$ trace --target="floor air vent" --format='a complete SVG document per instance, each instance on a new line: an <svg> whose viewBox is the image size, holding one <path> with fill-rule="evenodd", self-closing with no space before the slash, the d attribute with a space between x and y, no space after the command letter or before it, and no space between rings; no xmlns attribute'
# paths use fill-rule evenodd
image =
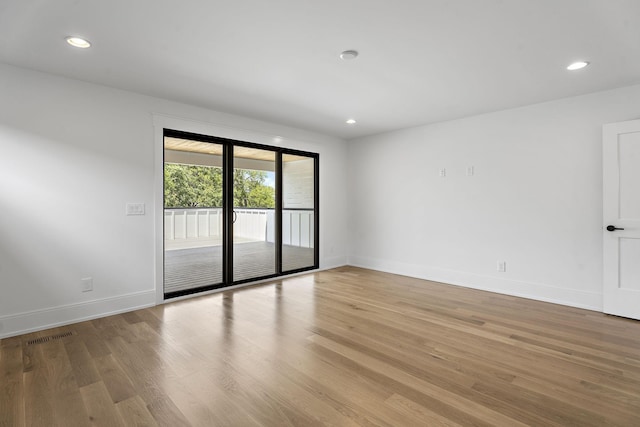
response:
<svg viewBox="0 0 640 427"><path fill-rule="evenodd" d="M42 337L35 339L27 341L26 345L33 345L40 344L59 339L74 335L76 333L72 332L67 332L59 334Z"/></svg>

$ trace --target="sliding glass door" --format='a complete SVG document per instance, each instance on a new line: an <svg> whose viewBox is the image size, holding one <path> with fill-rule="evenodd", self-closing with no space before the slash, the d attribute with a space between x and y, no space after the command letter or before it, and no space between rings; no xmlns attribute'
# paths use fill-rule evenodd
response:
<svg viewBox="0 0 640 427"><path fill-rule="evenodd" d="M276 152L234 145L233 193L233 280L238 281L274 275L277 271L276 258L275 231L275 209L276 203L275 176Z"/></svg>
<svg viewBox="0 0 640 427"><path fill-rule="evenodd" d="M164 293L167 298L278 276L282 274L318 268L318 219L317 212L318 190L318 158L316 154L164 129Z"/></svg>
<svg viewBox="0 0 640 427"><path fill-rule="evenodd" d="M308 156L289 154L283 154L282 161L282 271L294 271L306 268L310 268L317 264L315 247L316 225L316 181L315 176L316 158Z"/></svg>
<svg viewBox="0 0 640 427"><path fill-rule="evenodd" d="M212 285L221 284L223 280L223 233L224 215L222 202L223 190L222 157L223 145L214 143L190 140L165 135L164 143L164 294L175 294Z"/></svg>

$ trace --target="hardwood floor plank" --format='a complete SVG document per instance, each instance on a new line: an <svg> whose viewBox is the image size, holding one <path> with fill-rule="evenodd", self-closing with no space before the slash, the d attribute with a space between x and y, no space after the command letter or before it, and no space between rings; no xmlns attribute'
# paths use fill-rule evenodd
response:
<svg viewBox="0 0 640 427"><path fill-rule="evenodd" d="M289 379L327 403L339 412L355 420L362 425L410 425L416 423L411 419L404 416L397 411L390 410L383 404L390 396L390 392L379 384L371 381L349 370L343 370L328 360L320 357L304 343L298 343L295 339L295 332L288 328L285 334L283 329L279 329L279 341L283 344L274 349L270 344L270 339L258 340L255 334L243 335L249 341L259 346L269 357L272 368ZM265 331L258 336L265 336L269 331ZM302 333L307 333L307 329L303 328ZM294 327L300 326L297 321ZM242 334L236 331L237 336Z"/></svg>
<svg viewBox="0 0 640 427"><path fill-rule="evenodd" d="M477 418L465 410L448 404L421 392L399 381L377 372L325 347L312 344L310 347L318 356L330 362L335 369L341 372L347 371L355 373L380 388L382 388L390 393L396 393L401 395L428 408L438 414L452 421L461 425L484 426L491 426L492 424L483 421ZM411 423L398 423L392 425L411 425Z"/></svg>
<svg viewBox="0 0 640 427"><path fill-rule="evenodd" d="M260 347L261 356L269 370L275 372L280 379L294 384L307 395L311 395L315 399L332 408L338 417L344 417L354 421L359 425L395 425L386 421L394 417L396 422L402 417L395 417L387 411L383 415L379 410L372 411L370 407L372 402L378 401L381 405L388 396L386 391L377 386L364 385L361 378L347 375L338 375L330 364L325 363L319 364L320 360L316 359L307 348L293 342L289 342L283 337L282 341L284 345L275 351L261 346L255 339L250 342ZM279 411L281 405L277 402L269 402L270 406L274 404ZM255 400L257 396L253 394L246 399ZM339 425L347 425L345 421L341 421ZM353 394L346 391L357 389ZM256 382L252 377L247 381ZM240 373L247 378L247 373ZM274 425L272 422L265 425ZM360 384L356 389L355 384Z"/></svg>
<svg viewBox="0 0 640 427"><path fill-rule="evenodd" d="M21 426L25 425L25 417L23 375L23 365L22 346L19 340L12 339L3 344L0 348L0 426Z"/></svg>
<svg viewBox="0 0 640 427"><path fill-rule="evenodd" d="M190 424L180 410L169 397L164 396L156 399L147 405L148 410L160 426L175 427L190 426Z"/></svg>
<svg viewBox="0 0 640 427"><path fill-rule="evenodd" d="M103 426L107 427L126 426L125 420L121 418L115 407L106 387L103 382L98 382L80 388L80 393L87 411L89 419L92 426Z"/></svg>
<svg viewBox="0 0 640 427"><path fill-rule="evenodd" d="M101 379L109 393L113 403L116 404L134 397L137 395L135 388L114 357L112 354L95 359L95 364Z"/></svg>
<svg viewBox="0 0 640 427"><path fill-rule="evenodd" d="M500 385L484 383L476 383L472 388L481 393L492 397L497 400L506 402L511 405L533 413L539 413L542 418L548 420L545 424L549 424L554 423L560 426L591 426L595 427L604 425L605 416L555 400L544 395L512 385Z"/></svg>
<svg viewBox="0 0 640 427"><path fill-rule="evenodd" d="M278 370L278 363L275 358L271 358L263 352L256 348L254 344L245 341L237 344L245 349L235 354L233 360L229 365L231 375L227 377L227 386L230 391L238 389L243 382L249 385L248 389L258 389L265 390L268 394L271 406L276 408L296 425L328 425L357 426L355 422L323 400L315 398L313 393L297 385L290 377L291 372L283 370Z"/></svg>
<svg viewBox="0 0 640 427"><path fill-rule="evenodd" d="M156 353L154 349L140 343L130 344L120 337L114 337L107 342L109 346L124 372L133 385L138 395L140 395L147 404L158 401L163 402L167 399L163 389L162 382L164 377L170 374L171 370L169 366L164 364ZM164 407L161 403L159 407Z"/></svg>
<svg viewBox="0 0 640 427"><path fill-rule="evenodd" d="M483 406L440 387L434 385L427 381L417 378L394 366L381 362L377 359L368 355L354 350L318 335L314 335L307 338L311 341L352 360L390 378L393 378L430 397L450 405L454 404L464 406L467 411L473 411L473 415L486 422L493 425L503 425L522 426L527 425L506 416L487 407Z"/></svg>
<svg viewBox="0 0 640 427"><path fill-rule="evenodd" d="M421 425L437 427L460 427L460 425L442 416L437 414L425 407L398 394L393 394L390 398L385 401L386 404L403 412L412 417L414 422Z"/></svg>
<svg viewBox="0 0 640 427"><path fill-rule="evenodd" d="M53 394L52 402L56 419L59 425L64 426L72 426L76 427L91 426L90 419L85 406L79 389L77 388L69 388L71 389L61 390Z"/></svg>
<svg viewBox="0 0 640 427"><path fill-rule="evenodd" d="M514 379L513 384L526 389L578 408L582 410L594 412L598 414L605 414L616 425L640 425L640 411L621 404L610 399L607 399L602 396L593 397L585 393L580 393L566 388L549 386L549 384L538 380L518 377Z"/></svg>
<svg viewBox="0 0 640 427"><path fill-rule="evenodd" d="M67 424L58 424L56 420L53 401L54 397L53 393L49 390L46 378L43 372L39 369L27 371L24 375L24 392L25 426L63 426ZM32 355L37 355L37 352L33 352Z"/></svg>
<svg viewBox="0 0 640 427"><path fill-rule="evenodd" d="M159 425L148 410L143 400L138 395L131 398L120 402L115 405L119 415L126 422L128 426L145 427L154 427Z"/></svg>
<svg viewBox="0 0 640 427"><path fill-rule="evenodd" d="M534 364L541 364L539 359L546 359L549 363L544 363L545 369L554 369L558 375L565 372L566 368L562 367L562 361L558 357L568 359L558 352L545 351L545 348L520 342L504 334L496 334L488 333L480 328L476 330L455 323L447 324L435 319L429 319L418 313L413 315L415 320L423 320L427 322L428 329L421 328L416 330L415 335L422 334L432 329L431 334L439 335L433 342L441 342L448 340L448 334L441 335L440 329L452 328L465 335L464 340L468 345L478 342L479 351L483 351L483 347L487 344L486 339L497 341L491 344L508 353L519 353L514 359L517 364L521 363L523 357ZM597 383L609 384L611 372L603 372L588 366L582 371L583 379ZM400 316L389 315L385 317L388 325L371 325L372 328L378 329L389 328L396 325L396 321L391 319L397 319L396 331L402 330L405 316L411 315L405 312ZM619 378L613 381L616 388L622 388L622 391L637 390L637 384L633 379ZM360 308L349 316L370 317L371 313L378 309L369 305L367 311ZM574 366L579 360L572 356L570 366ZM440 328L434 328L428 326L434 322ZM459 342L453 342L452 346L459 346ZM361 306L367 306L367 302L361 302ZM367 312L365 316L360 313ZM519 350L524 350L524 353ZM395 333L402 334L402 332Z"/></svg>
<svg viewBox="0 0 640 427"><path fill-rule="evenodd" d="M231 373L226 362L221 362L219 366L211 365L211 369L196 373L180 380L180 397L170 394L180 407L187 405L192 408L188 415L192 420L192 414L198 417L193 425L240 425L253 426L268 425L289 426L294 425L278 405L274 403L272 397L261 389L255 389L246 384L240 385L237 381L244 381L235 372ZM219 409L213 411L208 408L207 402L215 402L214 406Z"/></svg>
<svg viewBox="0 0 640 427"><path fill-rule="evenodd" d="M100 381L101 377L94 363L94 360L88 350L83 338L76 336L64 343L65 349L70 362L75 380L78 386L81 387Z"/></svg>
<svg viewBox="0 0 640 427"><path fill-rule="evenodd" d="M23 352L28 355L23 361L24 367L28 369L23 373L24 391L25 425L65 425L70 421L74 421L81 426L86 417L77 393L78 387L62 340L53 340L31 345L27 342L37 337L54 336L60 333L61 329L51 329L42 333L28 335L23 344Z"/></svg>
<svg viewBox="0 0 640 427"><path fill-rule="evenodd" d="M343 267L185 300L71 325L0 340L0 426L148 425L153 426L454 426L640 426L640 322L583 310L351 267Z"/></svg>
<svg viewBox="0 0 640 427"><path fill-rule="evenodd" d="M90 354L93 358L104 356L110 354L109 348L103 340L104 337L100 334L91 321L87 321L73 325L74 328Z"/></svg>

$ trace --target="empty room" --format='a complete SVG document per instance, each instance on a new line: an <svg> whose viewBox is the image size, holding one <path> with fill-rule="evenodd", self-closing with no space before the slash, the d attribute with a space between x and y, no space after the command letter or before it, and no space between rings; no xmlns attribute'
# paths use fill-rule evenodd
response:
<svg viewBox="0 0 640 427"><path fill-rule="evenodd" d="M0 0L0 426L640 426L640 2L633 0L327 0L186 0L84 1Z"/></svg>

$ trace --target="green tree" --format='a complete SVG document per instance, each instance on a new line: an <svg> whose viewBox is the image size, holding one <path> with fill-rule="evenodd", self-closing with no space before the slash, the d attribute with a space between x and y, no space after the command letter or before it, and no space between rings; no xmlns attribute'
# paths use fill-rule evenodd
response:
<svg viewBox="0 0 640 427"><path fill-rule="evenodd" d="M274 208L275 206L275 188L263 185L261 185L252 189L249 194L249 207Z"/></svg>
<svg viewBox="0 0 640 427"><path fill-rule="evenodd" d="M171 164L165 164L164 171L164 181L165 185L164 192L164 199L165 207L191 207L195 202L195 190L191 184L191 171L183 165Z"/></svg>
<svg viewBox="0 0 640 427"><path fill-rule="evenodd" d="M216 167L197 166L166 163L164 170L164 180L165 184L164 195L165 207L169 208L176 207L222 207L222 176L221 169Z"/></svg>
<svg viewBox="0 0 640 427"><path fill-rule="evenodd" d="M222 170L218 167L198 166L166 163L164 169L164 200L166 208L205 207L222 207ZM240 169L235 169L233 177L234 183L234 206L250 208L275 208L274 189L264 184L268 174L263 171Z"/></svg>
<svg viewBox="0 0 640 427"><path fill-rule="evenodd" d="M263 184L267 177L267 173L263 171L250 170L246 169L234 169L234 206L238 207L259 208L275 208L274 189Z"/></svg>

